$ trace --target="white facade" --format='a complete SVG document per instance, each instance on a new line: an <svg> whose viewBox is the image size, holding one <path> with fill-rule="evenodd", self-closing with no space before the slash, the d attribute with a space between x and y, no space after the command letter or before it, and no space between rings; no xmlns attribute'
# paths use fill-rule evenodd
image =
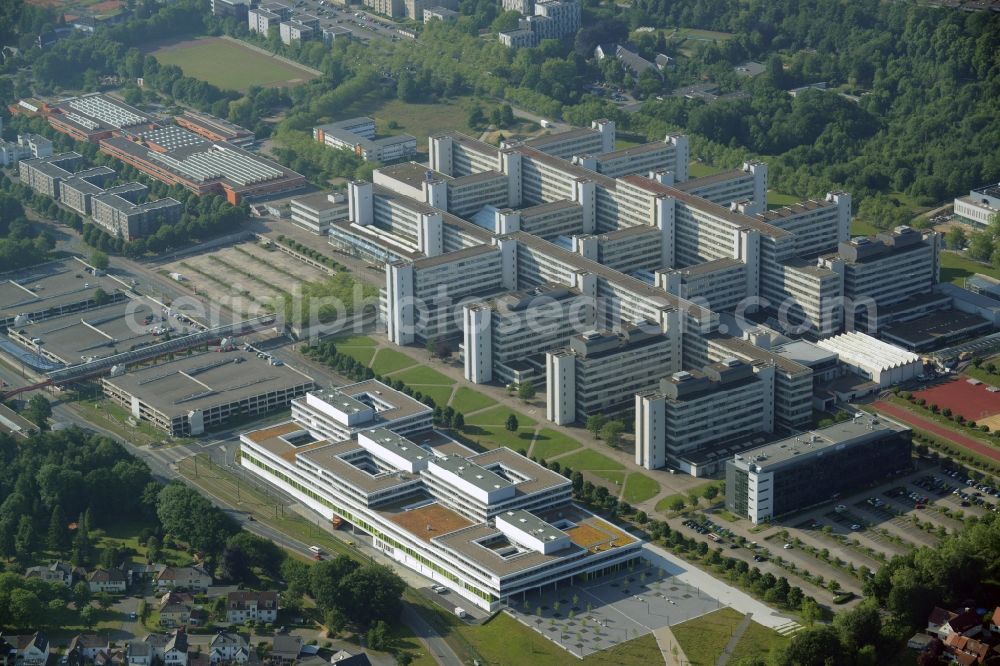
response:
<svg viewBox="0 0 1000 666"><path fill-rule="evenodd" d="M837 353L840 361L850 367L852 371L877 383L884 388L914 379L923 371L923 363L918 355L860 332L848 332L829 338L820 340L815 344L822 348Z"/></svg>

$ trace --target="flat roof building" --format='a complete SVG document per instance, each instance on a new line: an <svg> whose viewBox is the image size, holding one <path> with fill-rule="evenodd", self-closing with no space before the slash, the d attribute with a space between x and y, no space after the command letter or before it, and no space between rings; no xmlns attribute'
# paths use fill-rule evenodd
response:
<svg viewBox="0 0 1000 666"><path fill-rule="evenodd" d="M681 353L669 336L664 335L655 324L648 322L616 333L592 331L572 336L569 340L569 346L546 352L546 417L560 425L575 422L584 423L588 416L595 414L607 415L634 406L635 394L655 389L663 377L679 369Z"/></svg>
<svg viewBox="0 0 1000 666"><path fill-rule="evenodd" d="M316 192L311 194L291 199L289 203L291 221L298 226L318 235L325 235L329 230L331 224L339 220L347 220L349 216L349 206L346 198L343 194L335 193Z"/></svg>
<svg viewBox="0 0 1000 666"><path fill-rule="evenodd" d="M286 407L294 399L312 390L316 386L311 378L286 365L276 365L245 351L195 354L145 367L126 370L125 374L108 376L101 380L105 395L127 409L136 420L145 421L172 436L196 436L233 418L262 415L268 412Z"/></svg>
<svg viewBox="0 0 1000 666"><path fill-rule="evenodd" d="M959 197L954 200L954 214L962 221L981 227L988 226L1000 211L1000 184L993 183L971 190L968 196Z"/></svg>
<svg viewBox="0 0 1000 666"><path fill-rule="evenodd" d="M53 128L78 140L95 143L123 130L136 131L151 127L155 124L155 118L118 99L102 93L89 93L80 96L61 100L49 106L46 111L47 120Z"/></svg>
<svg viewBox="0 0 1000 666"><path fill-rule="evenodd" d="M837 354L839 361L849 367L851 371L876 383L883 388L915 379L923 370L923 363L920 357L916 354L860 332L855 331L816 341L817 346Z"/></svg>
<svg viewBox="0 0 1000 666"><path fill-rule="evenodd" d="M404 134L377 138L374 118L359 117L313 127L313 138L320 143L332 147L351 151L367 161L392 162L412 159L416 154L416 137Z"/></svg>
<svg viewBox="0 0 1000 666"><path fill-rule="evenodd" d="M884 479L893 472L912 469L910 429L883 416L858 412L852 419L825 428L804 433L740 453L726 463L726 508L737 516L747 518L755 524L818 504Z"/></svg>
<svg viewBox="0 0 1000 666"><path fill-rule="evenodd" d="M504 447L478 454L431 428L429 420L420 425L387 415L376 428L359 427L373 416L372 407L352 389L323 399L337 419L358 427L349 438L317 438L314 424L300 421L296 412L293 421L242 435L240 462L244 469L286 492L327 519L339 518L351 523L357 533L369 535L373 545L395 561L450 589L459 598L487 611L495 610L512 597L533 589L582 576L619 570L638 559L641 542L616 526L571 503L571 481ZM378 382L363 382L367 394L396 405L407 397Z"/></svg>
<svg viewBox="0 0 1000 666"><path fill-rule="evenodd" d="M722 461L719 456L730 444L742 442L748 447L754 439L774 430L774 367L770 366L755 368L734 358L729 358L703 367L703 371L678 371L660 382L659 391L635 394L636 463L648 469L656 469L668 464L696 477L714 473ZM720 419L719 408L725 405L725 417Z"/></svg>
<svg viewBox="0 0 1000 666"><path fill-rule="evenodd" d="M91 268L81 260L73 258L51 262L9 273L0 276L0 329L44 320L67 313L88 310L98 305L96 297L98 288L104 291L111 303L127 300L122 284L104 275L95 276Z"/></svg>

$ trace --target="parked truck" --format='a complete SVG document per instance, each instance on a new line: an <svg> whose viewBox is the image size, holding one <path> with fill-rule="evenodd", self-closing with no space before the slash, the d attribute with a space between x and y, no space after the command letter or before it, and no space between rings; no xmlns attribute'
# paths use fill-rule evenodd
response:
<svg viewBox="0 0 1000 666"><path fill-rule="evenodd" d="M454 612L457 617L464 619L468 617L468 613L463 608L459 607L455 607Z"/></svg>

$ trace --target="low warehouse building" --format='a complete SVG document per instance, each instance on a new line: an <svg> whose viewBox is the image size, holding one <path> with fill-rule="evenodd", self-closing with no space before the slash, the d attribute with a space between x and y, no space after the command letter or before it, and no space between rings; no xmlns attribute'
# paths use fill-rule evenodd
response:
<svg viewBox="0 0 1000 666"><path fill-rule="evenodd" d="M883 388L911 380L923 371L922 361L917 354L859 332L850 332L817 341L816 345L838 355L840 362L848 366L852 371L877 383Z"/></svg>

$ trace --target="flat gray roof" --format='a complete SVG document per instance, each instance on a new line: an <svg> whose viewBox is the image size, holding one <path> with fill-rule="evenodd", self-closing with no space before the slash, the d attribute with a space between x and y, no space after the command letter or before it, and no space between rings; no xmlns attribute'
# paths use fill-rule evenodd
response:
<svg viewBox="0 0 1000 666"><path fill-rule="evenodd" d="M86 267L80 260L66 259L8 273L0 277L0 319L23 313L39 313L51 308L62 308L91 298L98 287L110 294L120 290L123 285L106 276L96 277L86 271Z"/></svg>
<svg viewBox="0 0 1000 666"><path fill-rule="evenodd" d="M151 332L156 326L171 325L171 320L153 322L146 326L143 319L148 315L157 315L158 308L144 301L129 300L84 311L71 313L43 320L37 323L22 327L14 327L20 334L29 339L40 338L42 348L60 359L69 366L83 362L83 357L101 358L117 353L129 351L161 341L160 337Z"/></svg>
<svg viewBox="0 0 1000 666"><path fill-rule="evenodd" d="M107 378L103 380L121 392L134 396L167 416L178 416L194 410L205 410L271 392L299 387L313 387L313 379L287 365L273 366L251 353L235 351L220 353L207 352L179 357L167 362L128 371L125 375Z"/></svg>
<svg viewBox="0 0 1000 666"><path fill-rule="evenodd" d="M510 487L512 483L495 473L466 458L455 456L434 458L433 463L459 477L468 483L483 491L490 491Z"/></svg>
<svg viewBox="0 0 1000 666"><path fill-rule="evenodd" d="M736 455L736 460L754 464L762 471L781 466L790 461L802 457L814 455L851 443L869 440L876 434L880 435L889 432L907 432L909 428L883 416L859 412L854 418L820 429L814 430L748 450Z"/></svg>
<svg viewBox="0 0 1000 666"><path fill-rule="evenodd" d="M427 180L427 174L431 174L431 180L451 180L450 176L433 170L414 161L409 161L391 165L378 169L379 173L383 174L414 188L420 189L424 181Z"/></svg>
<svg viewBox="0 0 1000 666"><path fill-rule="evenodd" d="M392 405L390 409L380 411L376 410L379 417L384 420L392 420L432 411L430 407L405 394L392 388L385 384L374 379L364 380L364 381L336 388L327 389L320 392L323 396L330 395L341 397L348 397L354 401L367 394L373 395L379 400Z"/></svg>

